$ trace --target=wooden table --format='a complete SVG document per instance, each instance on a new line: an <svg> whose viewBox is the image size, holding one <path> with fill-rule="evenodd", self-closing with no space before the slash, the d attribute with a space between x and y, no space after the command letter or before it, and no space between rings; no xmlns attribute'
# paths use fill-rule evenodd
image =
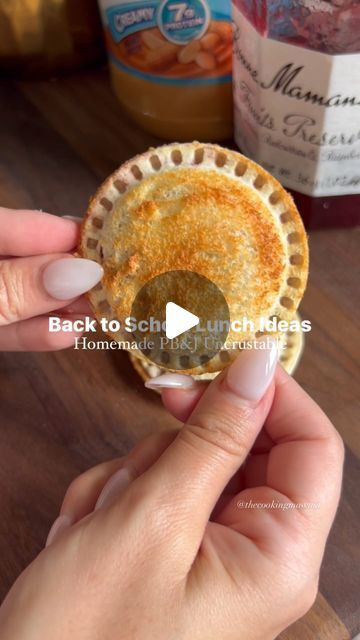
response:
<svg viewBox="0 0 360 640"><path fill-rule="evenodd" d="M0 357L0 514L0 597L4 596L18 574L41 549L50 526L56 516L67 485L79 473L98 462L126 453L144 435L167 427L173 421L165 412L157 395L145 390L124 352L68 351L59 353L37 354L4 353ZM301 308L302 316L312 321L313 331L306 339L306 350L295 377L326 411L344 438L347 450L343 495L337 518L330 537L322 570L320 594L310 613L280 636L282 640L346 640L360 633L360 595L359 551L360 441L358 421L358 326L360 313L358 299L359 231L352 229L314 232L310 235L311 261L310 282ZM122 113L109 87L105 70L98 70L54 81L3 83L1 87L0 201L3 206L39 208L58 214L82 215L89 199L101 181L123 161L158 141L134 127Z"/></svg>

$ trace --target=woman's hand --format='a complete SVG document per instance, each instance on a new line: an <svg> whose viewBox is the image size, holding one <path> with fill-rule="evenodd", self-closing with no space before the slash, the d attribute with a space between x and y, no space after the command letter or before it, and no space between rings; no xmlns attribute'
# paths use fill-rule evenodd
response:
<svg viewBox="0 0 360 640"><path fill-rule="evenodd" d="M51 531L47 547L17 581L0 611L0 633L2 640L64 639L71 636L75 640L119 639L186 640L270 640L307 611L315 599L325 543L336 511L341 487L343 448L339 435L321 410L279 366L274 377L276 349L246 351L208 386L197 384L184 390L164 389L164 404L185 423L178 433L156 434L138 445L127 457L94 468L73 482L67 493L59 517Z"/></svg>
<svg viewBox="0 0 360 640"><path fill-rule="evenodd" d="M73 345L75 337L82 333L70 332L48 333L48 315L64 316L72 321L91 313L86 301L79 296L94 286L102 278L102 267L95 262L72 257L71 253L78 243L79 224L71 219L66 219L35 211L0 209L0 351L29 350L37 351L62 349Z"/></svg>

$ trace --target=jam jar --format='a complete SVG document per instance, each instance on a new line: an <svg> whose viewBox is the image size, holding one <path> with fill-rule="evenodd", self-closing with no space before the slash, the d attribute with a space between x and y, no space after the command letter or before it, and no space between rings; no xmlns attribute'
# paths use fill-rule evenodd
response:
<svg viewBox="0 0 360 640"><path fill-rule="evenodd" d="M358 0L302 0L266 1L233 0L232 12L234 31L234 71L235 139L241 150L261 164L292 192L307 227L348 226L360 223L360 5Z"/></svg>

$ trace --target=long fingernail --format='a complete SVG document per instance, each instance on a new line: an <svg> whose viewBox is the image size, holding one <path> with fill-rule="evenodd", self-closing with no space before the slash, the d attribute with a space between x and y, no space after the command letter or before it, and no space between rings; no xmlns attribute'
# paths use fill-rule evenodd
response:
<svg viewBox="0 0 360 640"><path fill-rule="evenodd" d="M65 215L61 217L64 219L66 219L80 223L82 222L83 218L79 216L77 216Z"/></svg>
<svg viewBox="0 0 360 640"><path fill-rule="evenodd" d="M131 483L133 478L130 472L127 468L122 468L112 475L104 487L98 499L95 507L95 511L102 508L106 507L113 502L116 498L120 496Z"/></svg>
<svg viewBox="0 0 360 640"><path fill-rule="evenodd" d="M145 382L145 387L151 389L171 388L178 389L188 389L193 388L196 384L195 380L190 376L182 374L177 374L167 373L151 379Z"/></svg>
<svg viewBox="0 0 360 640"><path fill-rule="evenodd" d="M228 369L225 380L227 385L232 391L246 400L257 401L263 396L273 377L275 370L278 357L278 343L276 339L269 337L254 343L253 348L244 350L241 353Z"/></svg>
<svg viewBox="0 0 360 640"><path fill-rule="evenodd" d="M79 258L61 258L50 263L45 269L43 275L43 283L46 290L53 298L60 300L69 300L78 296L89 290L99 282L103 275L103 268L96 262L91 260Z"/></svg>
<svg viewBox="0 0 360 640"><path fill-rule="evenodd" d="M57 539L61 536L64 531L70 527L74 523L70 516L64 514L59 516L54 522L49 532L45 546L47 547L53 543Z"/></svg>

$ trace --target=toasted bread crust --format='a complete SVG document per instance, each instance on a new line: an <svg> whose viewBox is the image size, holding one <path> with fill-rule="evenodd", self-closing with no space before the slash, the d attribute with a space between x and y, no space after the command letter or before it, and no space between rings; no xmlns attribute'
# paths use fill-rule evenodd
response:
<svg viewBox="0 0 360 640"><path fill-rule="evenodd" d="M98 261L104 268L103 282L90 292L89 298L97 317L118 318L122 323L131 312L131 305L138 290L151 278L171 270L186 269L204 275L218 286L226 298L232 320L247 317L255 322L255 331L228 335L228 343L255 338L259 318L273 316L289 321L294 315L305 289L308 270L308 255L307 240L303 225L292 198L271 175L255 163L238 153L214 145L195 143L166 145L138 156L124 164L105 181L91 201L83 223L79 251L82 256ZM226 364L226 359L217 356L206 364L192 369L187 373L201 373L221 370ZM129 335L121 331L111 337L117 340L128 340Z"/></svg>

